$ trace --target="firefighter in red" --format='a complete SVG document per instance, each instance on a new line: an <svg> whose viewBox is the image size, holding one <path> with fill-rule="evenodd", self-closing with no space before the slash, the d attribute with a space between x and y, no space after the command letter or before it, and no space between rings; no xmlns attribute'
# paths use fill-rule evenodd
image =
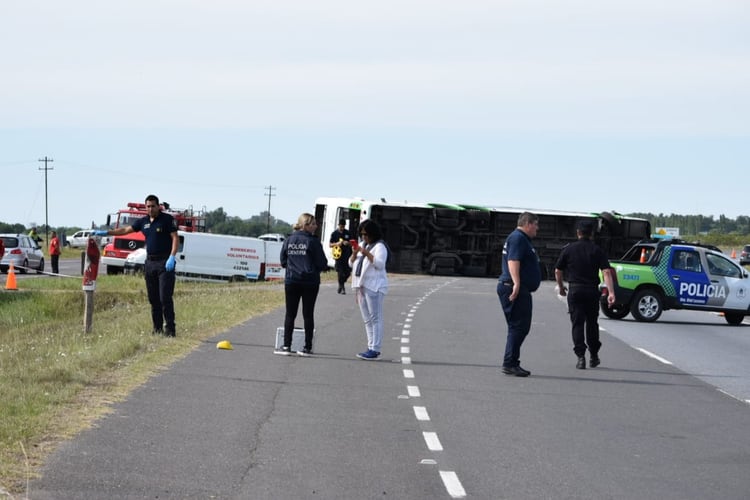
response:
<svg viewBox="0 0 750 500"><path fill-rule="evenodd" d="M156 195L151 194L146 197L145 202L148 215L136 220L131 226L126 226L111 230L99 230L94 233L98 236L110 235L118 236L140 231L145 235L147 258L144 271L148 296L151 308L153 327L153 333L174 337L176 333L173 297L175 282L175 256L178 250L179 241L176 221L170 214L161 211L159 200Z"/></svg>

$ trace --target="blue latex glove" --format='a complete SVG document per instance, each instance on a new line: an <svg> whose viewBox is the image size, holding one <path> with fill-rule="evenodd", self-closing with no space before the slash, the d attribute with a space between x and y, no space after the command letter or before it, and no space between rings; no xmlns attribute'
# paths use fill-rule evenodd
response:
<svg viewBox="0 0 750 500"><path fill-rule="evenodd" d="M93 234L96 236L107 236L107 231L105 230L95 230Z"/></svg>
<svg viewBox="0 0 750 500"><path fill-rule="evenodd" d="M170 255L170 256L167 260L165 267L166 270L171 272L175 269L175 265L176 263L174 255Z"/></svg>

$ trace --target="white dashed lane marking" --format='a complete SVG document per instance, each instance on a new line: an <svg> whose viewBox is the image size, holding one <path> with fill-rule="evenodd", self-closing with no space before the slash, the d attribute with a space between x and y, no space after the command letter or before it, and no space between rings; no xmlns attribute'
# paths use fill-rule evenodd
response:
<svg viewBox="0 0 750 500"><path fill-rule="evenodd" d="M425 407L421 406L414 406L413 409L417 420L422 421L430 421L430 419L427 411Z"/></svg>
<svg viewBox="0 0 750 500"><path fill-rule="evenodd" d="M466 498L466 493L457 475L454 471L440 471L440 475L447 490L449 494L453 498Z"/></svg>
<svg viewBox="0 0 750 500"><path fill-rule="evenodd" d="M467 495L456 473L449 470L440 470L439 473L445 487L451 498L465 498ZM419 305L432 293L448 282L428 292L417 302L417 306L412 307L405 321L401 334L401 354L410 354L409 339L412 319ZM437 433L433 431L423 431L423 437L428 450L432 452L443 452L443 447ZM429 422L430 418L426 406L412 406L416 419L420 422ZM399 398L421 398L421 392L418 386L412 385L407 385L408 396L399 395ZM415 379L415 372L410 369L404 369L403 374L405 379ZM437 460L431 459L423 459L419 462L424 465L437 465ZM402 356L401 363L407 365L412 364L412 358L408 356Z"/></svg>
<svg viewBox="0 0 750 500"><path fill-rule="evenodd" d="M427 446L430 451L442 451L443 448L438 437L436 432L423 432L424 439Z"/></svg>

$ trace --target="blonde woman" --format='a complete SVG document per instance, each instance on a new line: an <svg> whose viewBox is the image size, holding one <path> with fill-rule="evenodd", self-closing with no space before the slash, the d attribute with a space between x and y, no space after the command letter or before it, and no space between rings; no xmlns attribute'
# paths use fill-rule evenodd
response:
<svg viewBox="0 0 750 500"><path fill-rule="evenodd" d="M320 273L327 268L327 261L320 240L314 234L317 227L317 223L313 215L304 212L299 217L292 234L284 240L280 256L281 265L286 269L285 276L285 287L286 309L284 328L284 344L274 352L283 355L292 355L291 347L295 320L298 312L300 300L302 301L305 336L305 344L303 349L296 353L301 356L312 356L312 345L314 330L314 309L320 285Z"/></svg>

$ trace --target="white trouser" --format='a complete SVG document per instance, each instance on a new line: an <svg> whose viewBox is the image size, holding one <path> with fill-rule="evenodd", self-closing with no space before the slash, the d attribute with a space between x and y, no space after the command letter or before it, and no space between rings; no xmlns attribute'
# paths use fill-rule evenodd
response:
<svg viewBox="0 0 750 500"><path fill-rule="evenodd" d="M375 292L365 288L358 288L358 301L367 334L368 348L374 351L380 352L383 338L383 308L384 294L379 292Z"/></svg>

